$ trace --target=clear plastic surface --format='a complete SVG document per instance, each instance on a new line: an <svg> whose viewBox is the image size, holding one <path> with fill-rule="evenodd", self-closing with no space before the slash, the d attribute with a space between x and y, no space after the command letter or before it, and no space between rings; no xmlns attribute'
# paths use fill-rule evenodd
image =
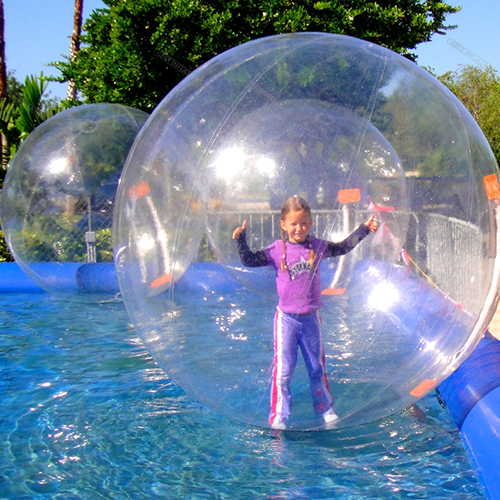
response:
<svg viewBox="0 0 500 500"><path fill-rule="evenodd" d="M139 131L149 115L141 111L119 104L93 104L75 107L57 114L36 128L22 144L9 167L2 191L2 226L9 246L16 260L35 283L56 296L77 300L94 301L102 300L101 293L119 292L113 265L112 227L114 203L119 179L128 153Z"/></svg>
<svg viewBox="0 0 500 500"><path fill-rule="evenodd" d="M433 389L467 357L483 333L495 305L498 286L497 209L500 194L496 163L484 135L461 103L433 77L407 59L377 45L349 37L320 33L300 33L263 38L241 45L218 56L190 74L164 98L136 140L125 167L118 194L114 228L115 257L121 291L134 325L159 364L190 394L216 411L248 423L267 427L273 358L273 319L278 301L274 271L271 267L249 268L241 265L231 234L247 219L247 241L254 252L280 239L280 207L286 198L299 194L311 205L314 236L338 242L375 212L380 227L346 256L322 261L321 269L323 306L321 310L326 372L337 415L336 427L362 424L401 410ZM293 407L287 428L297 430L333 428L313 412L305 367L300 359L292 379Z"/></svg>

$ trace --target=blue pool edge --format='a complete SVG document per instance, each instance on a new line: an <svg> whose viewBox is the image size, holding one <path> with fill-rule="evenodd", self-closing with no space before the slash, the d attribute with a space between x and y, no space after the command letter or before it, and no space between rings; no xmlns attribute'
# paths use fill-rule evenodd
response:
<svg viewBox="0 0 500 500"><path fill-rule="evenodd" d="M456 425L460 432L461 437L471 457L479 480L484 487L489 498L494 499L500 499L500 477L497 473L500 469L500 399L500 342L487 332L475 349L467 359L455 372L438 387L438 391L445 402Z"/></svg>

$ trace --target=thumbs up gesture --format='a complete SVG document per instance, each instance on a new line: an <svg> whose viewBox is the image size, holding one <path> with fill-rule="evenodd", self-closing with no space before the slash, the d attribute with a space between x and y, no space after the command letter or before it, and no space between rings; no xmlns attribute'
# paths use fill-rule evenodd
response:
<svg viewBox="0 0 500 500"><path fill-rule="evenodd" d="M235 240L238 240L243 232L245 231L247 224L247 220L244 220L241 227L239 227L234 230L232 238Z"/></svg>
<svg viewBox="0 0 500 500"><path fill-rule="evenodd" d="M371 232L376 232L378 228L378 222L374 220L375 214L372 214L370 218L365 223L365 224Z"/></svg>

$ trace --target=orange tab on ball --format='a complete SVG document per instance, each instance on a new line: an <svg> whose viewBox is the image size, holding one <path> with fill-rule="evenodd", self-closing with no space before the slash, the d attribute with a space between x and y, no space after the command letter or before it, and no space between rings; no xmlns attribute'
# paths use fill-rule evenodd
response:
<svg viewBox="0 0 500 500"><path fill-rule="evenodd" d="M487 196L489 200L500 198L500 185L498 179L497 174L493 173L483 178L484 183Z"/></svg>
<svg viewBox="0 0 500 500"><path fill-rule="evenodd" d="M343 204L351 203L360 201L361 197L360 190L356 188L352 189L345 189L339 190L338 197L338 201Z"/></svg>
<svg viewBox="0 0 500 500"><path fill-rule="evenodd" d="M168 273L152 281L151 286L151 288L157 288L171 283L173 277L172 273Z"/></svg>
<svg viewBox="0 0 500 500"><path fill-rule="evenodd" d="M339 295L343 294L346 290L347 289L337 288L329 288L322 290L321 295L331 296L332 295Z"/></svg>
<svg viewBox="0 0 500 500"><path fill-rule="evenodd" d="M419 398L423 396L431 390L435 388L437 385L437 381L433 379L426 379L421 383L414 388L410 393L413 396Z"/></svg>
<svg viewBox="0 0 500 500"><path fill-rule="evenodd" d="M136 200L147 194L151 191L149 184L145 181L141 181L140 183L129 188L128 193L130 198L134 200Z"/></svg>

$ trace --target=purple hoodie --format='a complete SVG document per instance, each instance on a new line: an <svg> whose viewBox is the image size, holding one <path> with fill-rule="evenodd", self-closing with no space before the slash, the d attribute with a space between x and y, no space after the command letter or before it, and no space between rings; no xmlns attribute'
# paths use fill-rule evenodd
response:
<svg viewBox="0 0 500 500"><path fill-rule="evenodd" d="M361 224L357 229L341 242L335 243L319 239L309 235L304 243L293 244L286 240L286 271L281 270L281 262L283 255L283 245L281 239L264 249L253 253L249 248L246 239L246 232L242 233L237 241L239 256L243 265L247 267L273 266L276 272L277 291L279 296L279 302L278 306L281 311L291 314L308 314L322 307L321 294L321 281L319 267L323 258L334 257L344 255L351 251L363 239L371 232L365 224ZM314 251L315 259L312 269L308 264L311 246Z"/></svg>

